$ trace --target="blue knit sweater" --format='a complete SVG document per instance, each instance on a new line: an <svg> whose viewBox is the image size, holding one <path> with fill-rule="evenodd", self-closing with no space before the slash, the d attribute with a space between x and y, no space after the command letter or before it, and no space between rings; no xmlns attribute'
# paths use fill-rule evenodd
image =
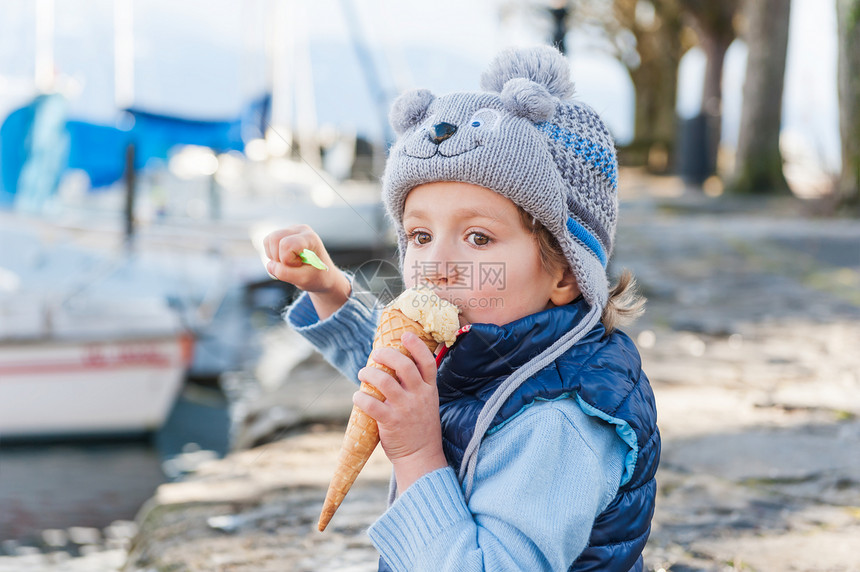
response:
<svg viewBox="0 0 860 572"><path fill-rule="evenodd" d="M565 395L551 400L538 400L514 412L508 412L503 424L495 428L483 441L478 458L473 491L467 502L453 467L426 474L402 494L369 530L370 538L393 570L463 571L470 570L567 570L587 546L594 521L615 499L625 475L631 449L613 427L577 401ZM332 316L320 321L308 297L303 294L287 312L287 321L351 380L366 363L378 314L353 297Z"/></svg>

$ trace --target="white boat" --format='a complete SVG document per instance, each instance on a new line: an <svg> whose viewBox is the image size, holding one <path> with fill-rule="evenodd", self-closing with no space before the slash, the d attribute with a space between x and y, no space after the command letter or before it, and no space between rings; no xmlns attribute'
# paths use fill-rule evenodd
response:
<svg viewBox="0 0 860 572"><path fill-rule="evenodd" d="M162 281L152 268L113 253L111 249L96 250L77 247L57 228L22 217L3 214L0 226L0 440L15 438L142 433L158 429L166 419L181 388L190 363L193 341L178 311L169 305L163 292L145 283L145 277Z"/></svg>
<svg viewBox="0 0 860 572"><path fill-rule="evenodd" d="M163 424L180 388L188 359L190 343L180 336L114 340L70 341L52 340L48 342L8 344L0 345L0 438L69 435L122 434L154 431Z"/></svg>
<svg viewBox="0 0 860 572"><path fill-rule="evenodd" d="M164 422L182 385L185 373L190 363L193 340L182 328L175 313L157 299L116 300L88 300L70 307L54 306L37 297L22 295L0 299L0 439L8 438L141 433L158 429Z"/></svg>

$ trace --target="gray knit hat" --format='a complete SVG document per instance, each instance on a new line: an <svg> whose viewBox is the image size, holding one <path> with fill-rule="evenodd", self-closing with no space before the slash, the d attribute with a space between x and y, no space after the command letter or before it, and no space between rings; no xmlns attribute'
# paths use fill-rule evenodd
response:
<svg viewBox="0 0 860 572"><path fill-rule="evenodd" d="M456 92L437 97L427 90L408 91L395 100L389 116L398 138L388 158L382 183L384 203L397 231L402 262L406 241L402 218L406 195L417 185L437 181L466 182L486 187L510 199L544 225L557 238L586 300L594 309L606 306L608 295L606 265L612 251L617 217L617 162L613 140L606 126L590 107L570 99L573 93L568 61L554 47L544 46L525 49L506 49L497 56L481 78L481 92Z"/></svg>

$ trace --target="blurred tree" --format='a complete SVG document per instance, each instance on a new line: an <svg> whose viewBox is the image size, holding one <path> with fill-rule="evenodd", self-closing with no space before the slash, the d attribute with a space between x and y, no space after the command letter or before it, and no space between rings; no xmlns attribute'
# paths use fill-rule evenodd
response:
<svg viewBox="0 0 860 572"><path fill-rule="evenodd" d="M684 27L678 0L614 0L610 3L603 0L575 0L575 26L589 31L586 37L602 36L601 49L608 50L626 69L632 81L635 97L634 131L633 140L621 150L624 162L629 165L646 165L651 172L664 173L673 167L677 127L676 104L678 69L681 57L694 43L694 34Z"/></svg>
<svg viewBox="0 0 860 572"><path fill-rule="evenodd" d="M678 70L681 57L691 45L682 41L682 18L678 0L613 0L613 18L620 28L613 35L621 45L617 45L618 52L622 52L625 40L624 29L632 35L635 41L636 58L619 58L626 65L634 87L635 95L634 138L627 150L627 156L633 163L646 165L651 172L666 173L674 163L674 152L677 129L676 103Z"/></svg>
<svg viewBox="0 0 860 572"><path fill-rule="evenodd" d="M786 57L788 41L791 0L746 0L744 8L746 19L746 30L744 35L748 48L748 57L743 92L743 104L734 171L727 186L732 192L761 194L788 193L788 187L783 172L783 161L779 145Z"/></svg>
<svg viewBox="0 0 860 572"><path fill-rule="evenodd" d="M719 144L721 137L722 99L722 76L725 53L736 36L736 17L739 11L739 0L678 0L684 13L691 19L692 25L698 36L699 43L706 56L706 65L702 104L702 112L706 115L707 137L706 161L708 172L716 173Z"/></svg>
<svg viewBox="0 0 860 572"><path fill-rule="evenodd" d="M634 139L621 151L627 164L646 165L653 172L666 172L674 166L678 128L676 110L678 69L681 58L687 50L697 44L701 45L707 57L707 64L702 106L709 119L707 160L709 173L714 173L720 135L723 63L726 50L735 37L735 20L740 0L614 0L610 3L603 0L556 0L533 3L528 0L512 0L502 4L503 19L517 6L543 6L553 17L552 43L564 47L560 25L587 31L585 37L603 36L602 48L607 48L627 69L634 87L635 101Z"/></svg>
<svg viewBox="0 0 860 572"><path fill-rule="evenodd" d="M838 41L839 45L838 66L838 82L842 160L842 168L837 190L840 203L856 214L860 214L860 0L837 0Z"/></svg>

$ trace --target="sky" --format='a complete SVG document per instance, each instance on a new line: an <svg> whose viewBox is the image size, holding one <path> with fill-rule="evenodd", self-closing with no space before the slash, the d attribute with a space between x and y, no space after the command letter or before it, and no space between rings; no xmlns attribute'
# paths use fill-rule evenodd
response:
<svg viewBox="0 0 860 572"><path fill-rule="evenodd" d="M225 118L237 115L244 102L265 91L273 77L313 77L313 89L301 88L295 99L314 103L302 106L301 120L366 132L375 137L382 133L380 106L376 105L351 37L373 53L373 68L388 99L410 87L425 87L437 93L477 88L479 75L498 49L510 45L527 45L542 41L536 17L522 18L528 7L541 4L503 0L437 0L432 3L390 0L318 0L311 2L268 0L121 0L133 5L134 107L197 118ZM838 166L839 151L836 82L835 8L832 0L793 0L784 104L784 132L790 132L832 170ZM115 119L113 38L114 23L113 0L54 0L54 58L60 86L69 96L72 115L107 124ZM572 74L579 98L596 108L621 144L632 138L633 88L622 65L589 42L571 35L569 44ZM0 6L0 118L33 95L36 6L52 0L4 0ZM746 51L742 41L735 41L727 55L724 78L724 142L731 146L737 139ZM680 68L678 110L683 118L698 112L705 58L698 49L686 54ZM266 57L267 43L283 54L296 53L274 72ZM352 14L357 25L348 26ZM273 21L287 22L273 28Z"/></svg>

